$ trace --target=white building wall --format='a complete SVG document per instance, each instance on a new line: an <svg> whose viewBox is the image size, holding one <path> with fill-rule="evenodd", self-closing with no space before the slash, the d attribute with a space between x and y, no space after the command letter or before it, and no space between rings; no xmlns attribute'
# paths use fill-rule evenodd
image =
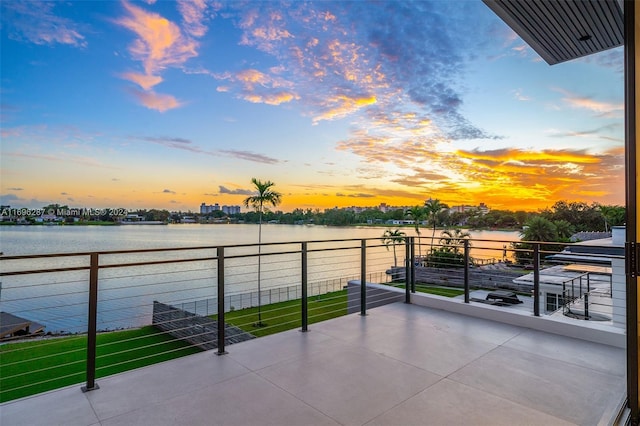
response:
<svg viewBox="0 0 640 426"><path fill-rule="evenodd" d="M622 328L626 328L626 287L625 264L625 259L612 259L612 317L614 326Z"/></svg>

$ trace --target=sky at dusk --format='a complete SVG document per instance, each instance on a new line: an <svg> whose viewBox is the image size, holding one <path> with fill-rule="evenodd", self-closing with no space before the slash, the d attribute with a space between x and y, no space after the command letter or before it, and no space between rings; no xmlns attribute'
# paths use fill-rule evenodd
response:
<svg viewBox="0 0 640 426"><path fill-rule="evenodd" d="M623 48L552 66L548 65L480 1L229 1L4 1L0 2L1 204L16 207L41 207L50 203L89 208L155 208L199 212L199 204L239 205L252 194L251 177L273 181L282 198L280 209L391 205L421 205L430 197L451 205L486 203L492 209L537 210L562 200L624 205Z"/></svg>

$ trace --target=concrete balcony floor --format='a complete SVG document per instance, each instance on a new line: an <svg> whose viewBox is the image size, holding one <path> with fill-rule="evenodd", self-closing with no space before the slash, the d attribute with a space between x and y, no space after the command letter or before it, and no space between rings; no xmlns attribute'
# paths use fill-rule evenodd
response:
<svg viewBox="0 0 640 426"><path fill-rule="evenodd" d="M590 425L607 424L615 414L625 390L625 353L623 349L419 306L396 303L369 310L367 317L355 314L311 325L307 334L294 330L229 346L227 355L219 356L210 351L98 380L100 389L82 394L79 385L4 404L0 408L0 425L11 425L387 425Z"/></svg>

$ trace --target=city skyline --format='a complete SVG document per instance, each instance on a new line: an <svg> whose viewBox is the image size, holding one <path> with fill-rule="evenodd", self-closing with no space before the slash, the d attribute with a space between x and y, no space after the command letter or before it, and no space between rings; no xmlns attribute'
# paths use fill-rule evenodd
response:
<svg viewBox="0 0 640 426"><path fill-rule="evenodd" d="M210 2L206 1L128 2L2 2L1 159L0 205L36 207L58 202L91 207L163 208L169 210L195 210L201 203L239 205L252 191L250 178L269 179L283 196L280 210L378 205L420 205L430 197L452 205L487 203L493 209L538 211L562 199L624 206L623 48L549 67L479 0L448 2Z"/></svg>

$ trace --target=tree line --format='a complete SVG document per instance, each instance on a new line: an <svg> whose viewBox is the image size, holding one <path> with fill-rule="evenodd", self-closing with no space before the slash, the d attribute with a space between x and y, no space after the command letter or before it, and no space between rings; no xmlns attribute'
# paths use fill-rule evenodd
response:
<svg viewBox="0 0 640 426"><path fill-rule="evenodd" d="M289 212L265 209L262 214L262 221L286 224L311 224L337 226L364 225L385 225L394 221L413 220L417 231L422 227L439 228L462 227L472 229L505 229L522 230L523 228L536 230L539 238L523 238L540 241L561 239L576 232L587 231L609 231L612 226L624 225L626 218L625 208L617 205L605 205L594 203L559 201L549 207L537 212L514 211L497 209L484 212L477 208L462 212L451 212L447 205L436 200L430 200L422 206L418 205L407 209L397 209L384 212L376 208L367 209L357 213L349 209L340 208L328 209L323 212L318 209L295 209ZM171 223L180 223L186 215L200 222L207 222L222 220L234 223L260 223L260 214L257 210L231 215L218 211L203 215L191 212L172 212L162 209L128 209L129 213L138 215L146 220L164 221ZM95 217L80 217L85 220L112 222L120 219L108 212ZM55 209L67 209L71 207L54 204L44 207L44 210ZM526 224L534 218L533 227ZM67 217L70 222L73 218Z"/></svg>

